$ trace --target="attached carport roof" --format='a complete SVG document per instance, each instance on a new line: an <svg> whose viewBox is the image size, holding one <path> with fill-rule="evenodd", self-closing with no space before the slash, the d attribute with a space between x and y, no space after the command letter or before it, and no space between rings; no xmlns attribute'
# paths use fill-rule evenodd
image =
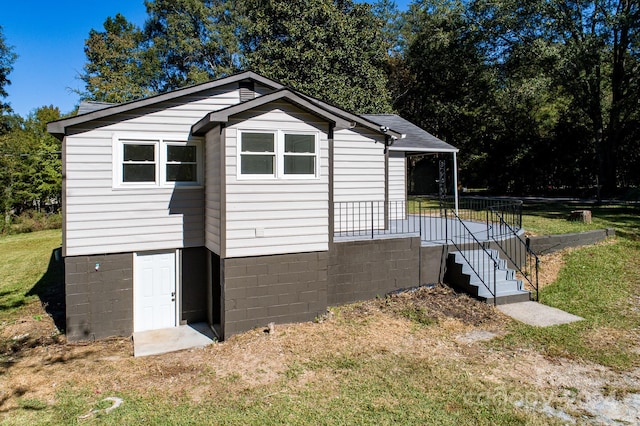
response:
<svg viewBox="0 0 640 426"><path fill-rule="evenodd" d="M398 151L420 153L457 153L459 150L455 147L441 140L414 124L395 114L364 114L362 117L379 125L387 127L395 131L406 135L405 138L396 140L389 148L392 151Z"/></svg>

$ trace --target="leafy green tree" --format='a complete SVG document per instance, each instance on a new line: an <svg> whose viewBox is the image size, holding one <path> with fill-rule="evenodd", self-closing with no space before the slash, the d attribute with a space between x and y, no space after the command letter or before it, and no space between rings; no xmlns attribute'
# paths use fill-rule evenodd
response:
<svg viewBox="0 0 640 426"><path fill-rule="evenodd" d="M370 4L356 4L349 0L304 0L293 2L285 0L245 0L238 2L238 9L248 20L242 39L248 68L307 94L329 101L351 111L362 113L386 112L391 110L390 94L384 68L387 51L382 32L383 22L373 14Z"/></svg>
<svg viewBox="0 0 640 426"><path fill-rule="evenodd" d="M622 119L627 88L627 82L629 69L625 65L629 55L631 23L632 15L636 14L635 26L638 26L638 5L632 6L632 2L626 0L612 1L549 1L549 39L558 40L562 48L561 60L558 64L556 80L572 98L571 107L581 112L589 131L587 143L595 147L598 166L597 175L605 193L613 193L617 186L617 152L624 125Z"/></svg>
<svg viewBox="0 0 640 426"><path fill-rule="evenodd" d="M0 136L0 184L3 188L2 199L2 208L4 216L4 225L9 226L13 215L17 215L26 210L34 209L38 210L46 206L59 206L61 201L61 142L46 132L46 124L50 121L61 118L58 107L49 106L39 108L32 113L24 120L16 116L12 117L11 131Z"/></svg>
<svg viewBox="0 0 640 426"><path fill-rule="evenodd" d="M636 170L640 164L639 88L640 50L638 45L640 22L639 2L630 0L533 0L525 2L514 0L418 0L404 16L405 22L402 37L406 46L401 60L391 60L388 69L393 82L394 104L402 113L437 135L461 148L461 177L468 180L475 169L477 177L488 176L486 183L498 191L532 192L551 187L587 187L599 182L604 193L613 193L618 185L639 185L640 178Z"/></svg>
<svg viewBox="0 0 640 426"><path fill-rule="evenodd" d="M12 111L9 105L1 101L2 99L7 97L6 86L11 83L8 77L11 72L12 72L14 63L18 56L13 52L13 48L8 45L4 36L2 27L0 25L0 134L1 134L9 130L9 121L6 116Z"/></svg>
<svg viewBox="0 0 640 426"><path fill-rule="evenodd" d="M556 139L557 144L568 145L566 152L572 151L573 156L581 166L575 168L556 157L556 164L580 178L586 175L591 184L599 181L605 193L613 193L620 182L620 160L628 164L627 150L637 148L638 127L633 117L637 117L638 106L637 102L638 90L637 78L639 53L636 42L640 25L639 5L637 1L625 0L586 1L570 0L535 0L523 3L512 0L474 0L471 8L478 24L478 30L490 35L487 43L488 51L495 53L495 64L500 67L504 64L517 64L517 55L524 53L522 48L538 43L557 54L545 56L550 59L541 71L538 67L528 70L530 78L548 78L550 92L558 96L565 108L560 111ZM573 179L572 185L583 185L585 180ZM521 74L528 65L522 62L519 68ZM550 99L548 104L557 107L558 103ZM543 89L540 93L543 98L546 94ZM508 73L505 78L512 80Z"/></svg>
<svg viewBox="0 0 640 426"><path fill-rule="evenodd" d="M21 142L23 141L15 135L16 129L20 129L23 121L17 116L13 115L5 118L5 122L10 122L9 126L14 132L0 132L0 185L2 189L1 197L3 218L3 225L7 226L11 221L14 202L14 183L16 180L16 173L20 164L20 155L22 151Z"/></svg>
<svg viewBox="0 0 640 426"><path fill-rule="evenodd" d="M199 83L230 74L240 69L243 56L239 46L238 34L241 23L234 7L234 2L223 0L157 0L145 2L149 17L145 25L145 34L150 46L150 53L160 64L162 74L157 84L159 91L170 90L190 84Z"/></svg>
<svg viewBox="0 0 640 426"><path fill-rule="evenodd" d="M350 0L307 0L296 2L277 0L242 0L235 2L224 0L147 0L146 4L148 17L142 32L120 15L106 20L104 32L92 31L86 45L87 62L84 77L87 99L117 102L168 90L224 76L243 69L250 69L311 95L325 99L356 112L382 112L391 110L388 84L383 67L392 44L385 26L384 1L375 12L369 4L355 4Z"/></svg>
<svg viewBox="0 0 640 426"><path fill-rule="evenodd" d="M494 91L496 83L494 70L487 64L488 59L480 46L483 39L481 34L475 31L473 25L465 16L465 4L461 1L428 0L414 3L405 14L404 38L407 44L404 54L404 60L395 67L391 79L396 82L396 93L394 97L394 105L403 116L437 136L461 149L460 168L462 181L469 185L480 176L485 159L484 155L494 136ZM474 184L486 184L486 182L474 182Z"/></svg>
<svg viewBox="0 0 640 426"><path fill-rule="evenodd" d="M31 190L39 204L50 203L57 205L61 205L61 178L62 174L61 161L61 141L51 135L47 131L47 123L62 118L58 108L52 105L41 107L37 109L26 118L24 126L25 137L29 140L29 146L33 147L29 159L33 166L33 173L31 177Z"/></svg>
<svg viewBox="0 0 640 426"><path fill-rule="evenodd" d="M81 93L83 98L103 102L121 103L153 94L158 91L157 80L159 73L159 65L157 59L148 51L143 32L133 24L127 21L123 15L118 14L114 17L108 17L104 23L104 31L91 30L85 44L85 54L87 59L81 79L85 82L85 91Z"/></svg>

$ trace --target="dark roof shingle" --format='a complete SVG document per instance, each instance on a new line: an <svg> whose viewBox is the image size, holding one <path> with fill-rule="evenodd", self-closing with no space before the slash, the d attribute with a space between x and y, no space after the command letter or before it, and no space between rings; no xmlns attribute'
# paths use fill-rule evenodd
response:
<svg viewBox="0 0 640 426"><path fill-rule="evenodd" d="M363 114L362 117L368 120L395 131L406 135L405 138L396 140L389 149L393 151L418 152L458 152L457 148L439 139L416 125L401 117L395 114Z"/></svg>

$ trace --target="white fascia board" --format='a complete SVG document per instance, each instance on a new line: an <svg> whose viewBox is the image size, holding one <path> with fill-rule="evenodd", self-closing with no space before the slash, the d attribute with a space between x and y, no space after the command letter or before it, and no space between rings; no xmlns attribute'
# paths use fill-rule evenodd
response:
<svg viewBox="0 0 640 426"><path fill-rule="evenodd" d="M396 147L392 145L388 149L392 151L407 152L413 152L436 153L457 153L460 151L457 148L453 149L424 148L404 147Z"/></svg>

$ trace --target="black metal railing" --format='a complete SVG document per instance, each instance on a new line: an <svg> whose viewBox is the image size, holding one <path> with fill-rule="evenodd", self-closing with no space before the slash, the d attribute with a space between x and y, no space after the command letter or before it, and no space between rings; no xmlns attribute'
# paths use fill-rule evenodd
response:
<svg viewBox="0 0 640 426"><path fill-rule="evenodd" d="M535 291L535 301L539 300L538 288L539 258L528 245L508 223L504 219L501 212L497 211L492 211L491 213L497 225L492 228L492 233L490 236L493 241L507 257L512 266L516 269L520 276L527 282L530 291ZM507 234L511 237L509 238L500 238Z"/></svg>
<svg viewBox="0 0 640 426"><path fill-rule="evenodd" d="M458 219L478 223L484 223L488 239L490 229L499 229L499 224L490 212L494 211L499 212L512 229L520 229L522 221L522 202L518 200L510 200L483 198L460 198L457 213L454 217L456 203L451 199L441 200L421 197L407 200L334 202L334 236L339 237L351 237L372 238L383 235L419 234L423 242L446 241L448 228Z"/></svg>
<svg viewBox="0 0 640 426"><path fill-rule="evenodd" d="M453 211L454 218L458 219L453 222L452 233L449 239L458 251L464 258L480 281L492 296L494 304L496 303L496 279L498 263L484 245L465 224L463 220Z"/></svg>
<svg viewBox="0 0 640 426"><path fill-rule="evenodd" d="M487 222L489 225L489 216L486 214L491 211L496 211L500 213L508 224L514 229L519 230L522 228L522 208L523 202L520 200L516 200L500 198L480 197L459 197L458 202L458 215L460 219L475 222ZM448 210L455 210L455 198L450 196L442 200L435 198L423 197L413 199L424 203L437 204Z"/></svg>
<svg viewBox="0 0 640 426"><path fill-rule="evenodd" d="M372 238L382 235L405 234L419 234L420 230L418 220L413 220L407 213L407 203L403 200L400 201L372 201L334 202L334 235L338 237L367 237Z"/></svg>

